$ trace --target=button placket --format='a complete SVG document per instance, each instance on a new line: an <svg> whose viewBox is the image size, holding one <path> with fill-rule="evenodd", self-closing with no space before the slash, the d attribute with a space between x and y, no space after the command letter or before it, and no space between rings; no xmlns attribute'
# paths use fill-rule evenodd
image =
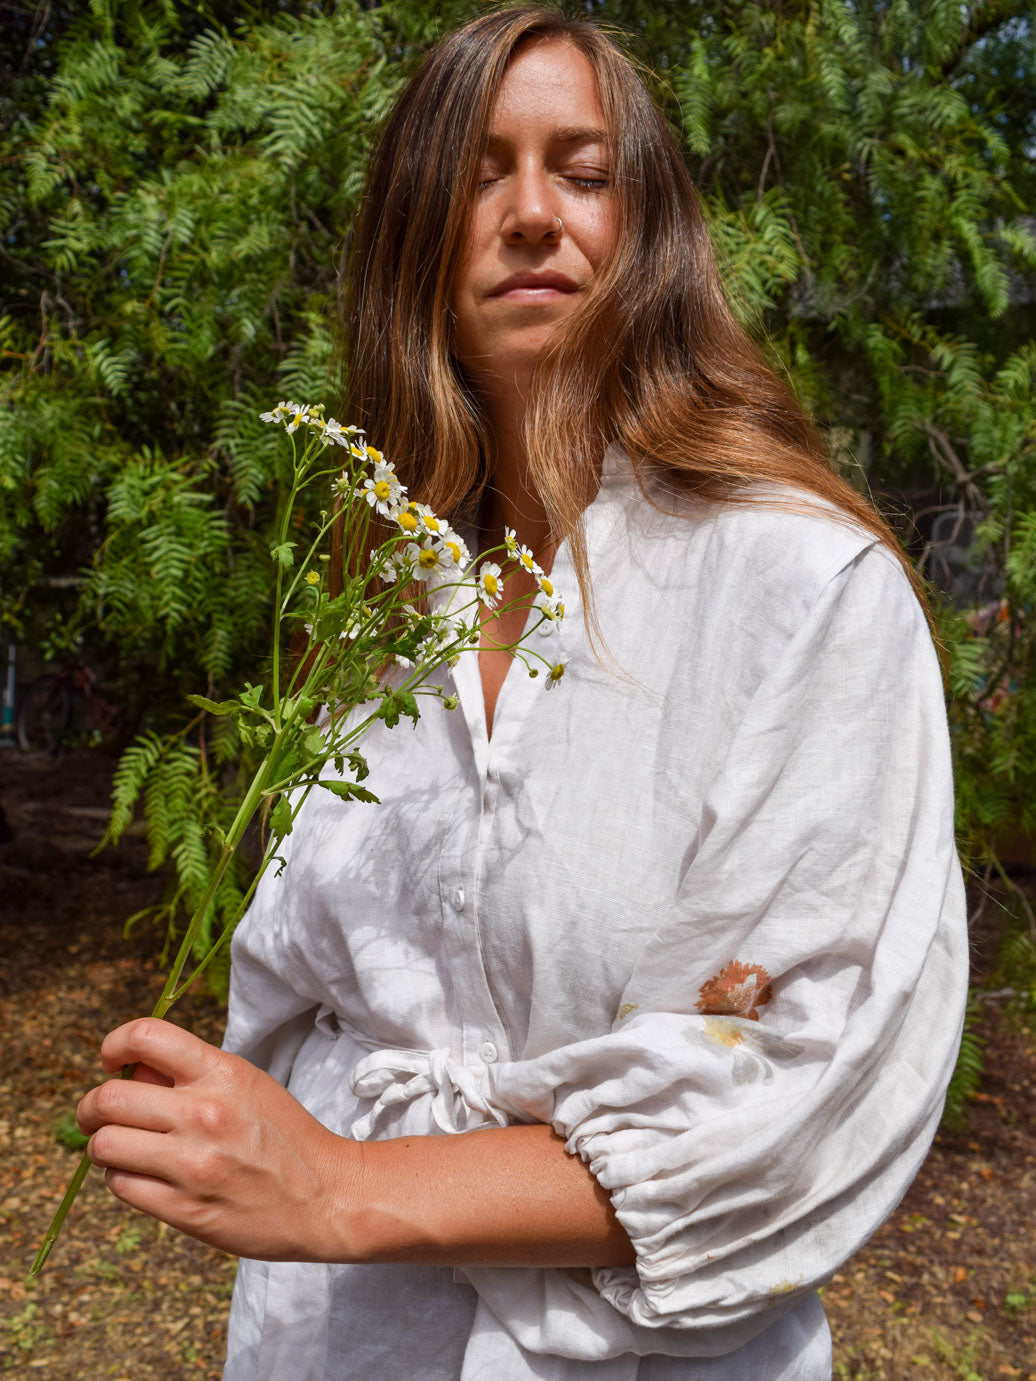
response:
<svg viewBox="0 0 1036 1381"><path fill-rule="evenodd" d="M485 752L480 763L477 751L473 756L474 781L461 793L457 809L445 827L437 868L437 879L443 922L443 958L451 974L449 1016L457 1057L476 1070L497 1060L502 1037L498 1032L499 1016L488 982L478 930L477 899L478 881L486 830L490 827L495 796Z"/></svg>

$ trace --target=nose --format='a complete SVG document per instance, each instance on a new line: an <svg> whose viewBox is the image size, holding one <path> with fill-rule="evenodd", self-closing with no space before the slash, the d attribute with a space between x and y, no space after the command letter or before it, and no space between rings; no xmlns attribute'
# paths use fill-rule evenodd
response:
<svg viewBox="0 0 1036 1381"><path fill-rule="evenodd" d="M537 243L557 233L559 217L553 207L552 188L549 180L538 171L526 169L511 180L511 193L501 226L501 232L507 244Z"/></svg>

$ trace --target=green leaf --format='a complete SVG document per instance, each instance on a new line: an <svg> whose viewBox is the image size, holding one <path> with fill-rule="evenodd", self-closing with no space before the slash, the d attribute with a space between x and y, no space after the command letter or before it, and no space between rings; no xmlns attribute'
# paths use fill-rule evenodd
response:
<svg viewBox="0 0 1036 1381"><path fill-rule="evenodd" d="M382 719L390 728L398 725L401 716L408 716L416 726L419 716L419 710L416 698L412 692L387 690L383 694L383 703L378 712L378 718Z"/></svg>
<svg viewBox="0 0 1036 1381"><path fill-rule="evenodd" d="M342 799L354 799L368 803L379 803L379 798L367 789L353 782L319 779L318 785L331 792Z"/></svg>
<svg viewBox="0 0 1036 1381"><path fill-rule="evenodd" d="M289 800L282 794L270 813L269 822L271 831L279 840L292 832L292 810Z"/></svg>
<svg viewBox="0 0 1036 1381"><path fill-rule="evenodd" d="M254 685L250 682L246 682L246 690L240 694L240 699L241 703L251 708L258 709L263 695L264 687L261 685Z"/></svg>
<svg viewBox="0 0 1036 1381"><path fill-rule="evenodd" d="M287 696L282 702L282 721L289 721L296 718L304 720L308 719L317 703L309 696Z"/></svg>
<svg viewBox="0 0 1036 1381"><path fill-rule="evenodd" d="M270 556L286 569L290 569L294 564L293 550L298 544L294 542L285 542L270 548Z"/></svg>
<svg viewBox="0 0 1036 1381"><path fill-rule="evenodd" d="M192 703L214 715L223 716L231 714L238 706L238 702L231 700L216 702L202 695L192 694L187 696L188 701Z"/></svg>
<svg viewBox="0 0 1036 1381"><path fill-rule="evenodd" d="M317 727L312 727L306 731L301 740L301 747L303 756L309 758L319 755L326 745L326 740L323 731Z"/></svg>

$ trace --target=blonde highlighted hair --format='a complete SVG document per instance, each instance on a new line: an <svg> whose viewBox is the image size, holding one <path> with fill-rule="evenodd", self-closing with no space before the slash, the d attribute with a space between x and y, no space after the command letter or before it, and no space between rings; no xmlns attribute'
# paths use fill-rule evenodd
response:
<svg viewBox="0 0 1036 1381"><path fill-rule="evenodd" d="M549 40L569 42L594 68L610 137L611 165L619 212L617 249L536 370L526 427L529 477L548 513L555 537L569 536L586 609L593 610L579 516L594 491L604 446L614 442L628 454L644 492L661 488L708 502L754 502L773 485L794 493L784 506L801 507L816 498L896 551L923 604L918 578L887 524L860 494L831 469L822 440L793 394L739 324L728 303L698 198L678 145L630 58L594 24L539 6L498 10L481 16L443 38L403 92L373 154L344 280L345 396L342 415L366 428L394 462L411 495L445 514L471 518L492 470L494 439L455 350L451 302L495 97L507 67L524 44Z"/></svg>

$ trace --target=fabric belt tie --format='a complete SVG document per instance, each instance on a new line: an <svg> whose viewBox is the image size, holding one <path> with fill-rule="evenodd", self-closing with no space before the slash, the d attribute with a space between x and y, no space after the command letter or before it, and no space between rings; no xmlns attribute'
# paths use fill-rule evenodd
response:
<svg viewBox="0 0 1036 1381"><path fill-rule="evenodd" d="M444 1133L456 1133L491 1125L508 1126L508 1115L490 1105L480 1085L485 1068L475 1068L451 1059L449 1048L428 1051L379 1050L364 1058L355 1067L350 1080L352 1092L357 1096L377 1100L367 1114L352 1123L349 1134L356 1140L368 1140L380 1115L389 1107L408 1103L421 1096L432 1094L431 1114L435 1123Z"/></svg>

